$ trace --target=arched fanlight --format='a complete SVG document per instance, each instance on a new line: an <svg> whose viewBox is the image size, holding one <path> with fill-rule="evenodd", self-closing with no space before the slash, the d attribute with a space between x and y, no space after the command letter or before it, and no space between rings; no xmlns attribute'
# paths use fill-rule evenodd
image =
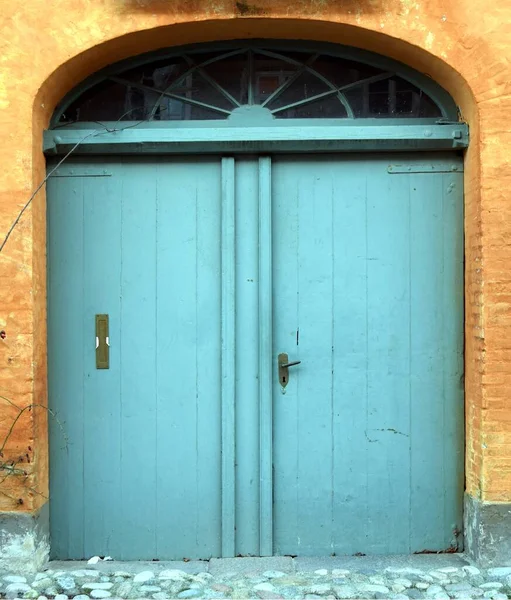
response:
<svg viewBox="0 0 511 600"><path fill-rule="evenodd" d="M233 42L216 48L200 46L178 51L161 53L111 67L93 77L64 100L55 113L52 126L57 127L77 122L226 120L246 106L260 106L275 119L433 119L456 119L455 104L440 87L400 65L386 59L370 60L372 55L351 49L336 52L317 48L275 43L260 44Z"/></svg>

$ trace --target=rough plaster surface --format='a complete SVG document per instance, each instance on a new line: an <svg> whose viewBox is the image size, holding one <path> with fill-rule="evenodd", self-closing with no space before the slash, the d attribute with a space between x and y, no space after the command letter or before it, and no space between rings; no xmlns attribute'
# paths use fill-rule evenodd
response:
<svg viewBox="0 0 511 600"><path fill-rule="evenodd" d="M0 570L6 570L14 572L27 572L40 570L47 563L49 555L49 526L47 505L34 515L11 513L0 513Z"/></svg>
<svg viewBox="0 0 511 600"><path fill-rule="evenodd" d="M434 78L452 94L471 128L471 144L465 164L466 300L466 345L467 491L485 501L511 501L511 346L511 162L509 150L511 139L511 1L459 0L242 0L29 0L13 0L1 6L0 25L3 31L0 76L0 157L3 167L0 176L0 240L45 172L40 138L56 103L78 82L103 66L129 56L167 46L213 40L256 37L306 39L354 45L398 59ZM0 392L19 406L46 402L45 192L41 192L27 212L0 257L0 330L6 330L6 339L0 339ZM32 511L40 506L47 494L48 473L46 411L36 410L24 413L13 432L5 455L24 460L29 479L11 477L2 484L6 493L0 496L0 510ZM0 439L17 413L17 409L5 401L0 402Z"/></svg>
<svg viewBox="0 0 511 600"><path fill-rule="evenodd" d="M467 542L467 557L473 562L483 567L502 566L511 566L511 503L505 503L495 504L482 502L467 495L465 499L465 538Z"/></svg>
<svg viewBox="0 0 511 600"><path fill-rule="evenodd" d="M48 560L49 550L49 539L41 541L36 534L28 532L24 534L4 533L0 534L0 570L12 571L14 573L18 573L41 570Z"/></svg>

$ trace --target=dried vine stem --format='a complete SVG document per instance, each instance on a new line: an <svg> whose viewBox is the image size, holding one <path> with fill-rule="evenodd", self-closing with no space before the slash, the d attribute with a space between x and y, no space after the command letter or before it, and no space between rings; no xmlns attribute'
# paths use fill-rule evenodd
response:
<svg viewBox="0 0 511 600"><path fill-rule="evenodd" d="M9 477L16 476L23 477L25 481L29 478L29 474L23 469L17 466L23 462L23 458L16 460L3 460L4 453L7 443L12 435L17 423L25 412L29 412L36 408L41 408L47 411L56 422L63 434L64 439L67 447L67 438L62 424L58 418L55 412L50 409L43 404L35 403L30 404L22 408L4 395L0 395L0 398L16 409L18 413L12 422L0 446L0 472L5 473L0 478L0 493L18 504L22 503L22 500L14 498L1 489L3 484ZM45 495L33 487L29 487L30 491L47 499Z"/></svg>
<svg viewBox="0 0 511 600"><path fill-rule="evenodd" d="M24 213L28 208L36 196L46 183L51 176L75 151L80 145L90 137L123 131L126 129L137 127L142 124L149 121L151 119L145 119L122 128L110 128L105 124L95 120L94 123L101 125L104 130L95 130L90 132L77 142L56 165L53 169L50 170L31 195L20 211L10 227L0 245L0 252L2 252L11 235L21 219ZM135 109L131 109L117 119L116 124L120 122L124 117Z"/></svg>
<svg viewBox="0 0 511 600"><path fill-rule="evenodd" d="M46 410L57 423L63 434L67 448L67 438L62 424L59 420L55 412L46 406L39 403L33 403L22 408L10 399L5 396L0 394L0 398L16 409L18 413L11 424L0 446L0 472L6 473L0 479L0 494L19 504L24 501L13 497L1 489L2 484L11 476L19 476L28 479L29 476L25 470L17 467L23 460L10 460L6 461L2 460L4 451L16 425L24 413L38 407ZM90 132L77 142L47 174L34 191L23 206L5 235L0 245L0 252L2 252L11 236L26 210L29 208L36 196L56 170L72 155L81 144L89 138L99 135L112 133L139 126L150 119L145 119L134 124L121 128L110 128L106 125L100 122L95 122L103 127L103 130L95 130ZM42 496L47 500L46 496L36 489L32 487L28 489L34 493ZM124 117L132 111L128 111L120 117L116 124Z"/></svg>

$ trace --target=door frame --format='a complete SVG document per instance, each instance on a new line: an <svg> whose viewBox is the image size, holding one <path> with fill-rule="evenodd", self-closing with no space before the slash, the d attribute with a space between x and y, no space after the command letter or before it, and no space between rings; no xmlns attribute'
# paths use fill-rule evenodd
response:
<svg viewBox="0 0 511 600"><path fill-rule="evenodd" d="M123 64L135 65L183 52L184 47L173 48L171 52L155 52L110 66L87 79L64 98L54 113L50 129L43 131L43 152L48 157L62 157L48 173L48 177L59 175L58 167L70 156L124 156L222 154L222 196L227 201L222 212L222 237L227 242L222 249L222 271L227 274L222 283L222 312L234 303L233 286L235 264L234 253L234 155L257 154L261 156L259 160L259 273L260 287L259 318L264 335L260 350L259 409L264 418L260 423L260 458L261 478L260 501L260 556L271 556L273 552L272 514L273 510L272 467L272 394L268 395L267 390L272 388L273 363L271 302L266 301L272 286L271 215L271 159L265 158L264 154L412 152L461 152L469 146L469 129L466 123L453 120L457 110L452 99L438 84L402 64L396 69L396 61L361 50L330 44L294 43L295 48L329 48L332 55L358 59L377 66L395 69L427 92L442 108L444 117L439 119L288 119L284 122L267 120L255 111L248 110L241 119L223 121L145 122L135 125L129 121L79 122L63 126L57 124L65 108L86 90ZM234 496L234 449L224 444L234 430L235 388L227 383L222 398L222 489L226 495L222 499L222 556L234 556L234 516L230 510ZM228 351L234 344L233 322L222 324L222 374L229 371L233 355ZM236 45L257 45L257 41L214 44L201 44L211 50ZM280 45L288 50L293 49L293 43L264 40L263 44ZM463 170L453 160L452 171Z"/></svg>
<svg viewBox="0 0 511 600"><path fill-rule="evenodd" d="M391 124L380 124L349 125L339 124L339 120L332 120L326 123L305 127L294 124L290 126L269 126L179 127L173 128L158 126L138 128L107 122L103 128L84 123L84 127L69 129L45 130L44 135L44 151L47 156L74 154L79 155L103 154L126 155L182 154L255 153L267 152L278 153L333 152L430 151L463 150L468 147L469 139L468 125L461 123L419 124L404 124L397 119Z"/></svg>
<svg viewBox="0 0 511 600"><path fill-rule="evenodd" d="M234 371L236 335L235 311L236 229L235 187L236 183L235 156L241 156L248 151L225 153L221 157L215 152L221 164L222 207L221 222L221 260L222 272L221 295L222 329L221 362L222 383L221 398L222 413L221 418L221 483L222 487L221 510L222 519L221 534L221 552L223 557L235 557L235 526L236 460L235 441L236 389L234 379L228 375ZM260 480L259 503L259 541L260 556L273 556L273 383L275 360L273 352L272 241L272 157L263 154L258 157L258 205L259 211L258 234L259 243L258 260L259 299L258 304L258 316L260 331L259 360L260 370L258 386L259 410L259 458ZM422 163L414 166L402 161L398 162L392 160L393 153L387 153L390 165L386 168L389 173L427 172L444 171L463 172L462 161L444 158L441 165L425 167ZM53 177L65 176L70 167L74 176L80 176L79 170L67 165L60 169L61 162L55 157L52 162L57 165L49 170ZM109 175L106 162L103 168L99 165L85 169L84 175ZM151 158L147 155L137 155L145 161ZM94 161L94 154L87 156Z"/></svg>

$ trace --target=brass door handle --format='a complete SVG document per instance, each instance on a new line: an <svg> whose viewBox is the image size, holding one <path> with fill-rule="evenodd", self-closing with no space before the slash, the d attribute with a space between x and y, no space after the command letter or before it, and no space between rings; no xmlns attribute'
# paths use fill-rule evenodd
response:
<svg viewBox="0 0 511 600"><path fill-rule="evenodd" d="M286 353L282 353L278 355L278 365L279 381L282 387L286 387L288 383L289 379L289 375L288 368L294 366L299 365L302 361L297 361L289 362L289 358Z"/></svg>
<svg viewBox="0 0 511 600"><path fill-rule="evenodd" d="M301 361L293 361L295 362L286 363L288 364L283 364L279 365L281 369L282 368L288 368L296 365L301 364Z"/></svg>

